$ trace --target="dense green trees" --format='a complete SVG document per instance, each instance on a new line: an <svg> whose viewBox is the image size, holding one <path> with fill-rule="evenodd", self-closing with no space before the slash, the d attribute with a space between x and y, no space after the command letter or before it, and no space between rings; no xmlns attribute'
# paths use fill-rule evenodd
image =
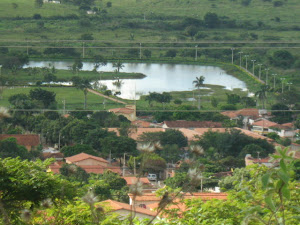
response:
<svg viewBox="0 0 300 225"><path fill-rule="evenodd" d="M0 188L1 192L0 201L0 216L5 224L20 224L20 212L21 210L38 208L41 202L47 199L51 199L51 201L67 199L73 198L75 193L70 183L57 176L45 172L51 161L40 162L39 160L35 162L23 161L19 159L13 159L8 158L0 160Z"/></svg>
<svg viewBox="0 0 300 225"><path fill-rule="evenodd" d="M264 150L260 154L261 157L265 157L269 154L274 152L274 147L265 140L261 139L255 139L242 133L238 130L232 129L224 133L218 132L209 131L202 135L196 143L200 145L204 148L205 156L212 159L220 159L229 156L240 157L244 157L244 153L242 153L242 149L246 146L250 144L255 144L261 147Z"/></svg>
<svg viewBox="0 0 300 225"><path fill-rule="evenodd" d="M0 158L6 158L10 157L14 158L19 157L22 159L27 159L31 158L30 155L30 154L24 146L18 145L15 138L6 138L8 139L1 140L0 143Z"/></svg>

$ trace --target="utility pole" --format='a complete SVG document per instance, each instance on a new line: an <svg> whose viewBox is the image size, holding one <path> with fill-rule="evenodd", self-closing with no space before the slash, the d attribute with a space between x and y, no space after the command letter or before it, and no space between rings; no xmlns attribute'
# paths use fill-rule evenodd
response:
<svg viewBox="0 0 300 225"><path fill-rule="evenodd" d="M197 44L195 47L195 61L197 61L198 54L197 50L198 46Z"/></svg>
<svg viewBox="0 0 300 225"><path fill-rule="evenodd" d="M61 139L61 133L59 131L59 138L58 149L60 152Z"/></svg>
<svg viewBox="0 0 300 225"><path fill-rule="evenodd" d="M122 175L124 178L125 174L125 164L126 166L125 162L126 158L125 160L126 153L124 153L123 160L123 170Z"/></svg>
<svg viewBox="0 0 300 225"><path fill-rule="evenodd" d="M136 174L136 157L134 157L134 177Z"/></svg>
<svg viewBox="0 0 300 225"><path fill-rule="evenodd" d="M277 74L272 74L273 78L273 88L275 91L276 83L275 76L277 76Z"/></svg>
<svg viewBox="0 0 300 225"><path fill-rule="evenodd" d="M248 62L247 61L249 60L247 60L249 56L250 55L246 55L244 56L246 59L246 71L248 71Z"/></svg>
<svg viewBox="0 0 300 225"><path fill-rule="evenodd" d="M240 56L240 67L242 67L242 53L244 52L241 51L239 52Z"/></svg>
<svg viewBox="0 0 300 225"><path fill-rule="evenodd" d="M284 91L284 87L283 82L285 79L286 78L281 78L282 84L282 94Z"/></svg>
<svg viewBox="0 0 300 225"><path fill-rule="evenodd" d="M141 48L142 44L140 42L140 59L142 59L142 46Z"/></svg>
<svg viewBox="0 0 300 225"><path fill-rule="evenodd" d="M84 59L85 57L85 43L83 41L82 46L83 46L82 51L82 55Z"/></svg>
<svg viewBox="0 0 300 225"><path fill-rule="evenodd" d="M289 87L289 92L290 90L290 88L292 84L290 81L289 83L287 83Z"/></svg>
<svg viewBox="0 0 300 225"><path fill-rule="evenodd" d="M257 60L252 59L254 60L250 60L253 62L253 74L255 77L255 61Z"/></svg>
<svg viewBox="0 0 300 225"><path fill-rule="evenodd" d="M266 85L268 85L268 74L269 68L267 68L265 69L266 73Z"/></svg>
<svg viewBox="0 0 300 225"><path fill-rule="evenodd" d="M235 48L231 48L232 54L232 65L234 61L234 52Z"/></svg>
<svg viewBox="0 0 300 225"><path fill-rule="evenodd" d="M27 55L29 55L29 45L27 40Z"/></svg>
<svg viewBox="0 0 300 225"><path fill-rule="evenodd" d="M66 102L65 97L63 101L62 100L63 104L63 113L65 116L66 110Z"/></svg>
<svg viewBox="0 0 300 225"><path fill-rule="evenodd" d="M259 80L261 80L261 70L262 64L258 64L259 68Z"/></svg>

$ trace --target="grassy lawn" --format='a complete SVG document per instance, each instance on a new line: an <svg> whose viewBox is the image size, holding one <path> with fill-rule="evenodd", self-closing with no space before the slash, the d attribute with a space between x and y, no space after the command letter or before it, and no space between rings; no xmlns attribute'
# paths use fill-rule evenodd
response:
<svg viewBox="0 0 300 225"><path fill-rule="evenodd" d="M58 109L63 109L63 100L65 100L66 105L66 109L83 109L84 95L82 91L72 87L51 87L49 88L42 88L48 91L52 91L56 93L56 100L58 104ZM105 99L105 105L103 104L104 98L90 93L87 93L87 108L93 110L101 110L113 108L122 107L123 105L111 101L107 99ZM18 87L12 88L13 87L4 89L3 95L3 99L0 100L0 105L2 106L9 107L10 105L8 101L9 96L17 94L22 93L28 94L33 87Z"/></svg>
<svg viewBox="0 0 300 225"><path fill-rule="evenodd" d="M121 79L132 79L143 78L146 76L140 73L130 73L118 72L120 73L114 72L99 72L101 73L90 71L79 71L78 74L71 72L73 71L67 70L60 70L56 69L55 77L56 76L57 77L57 81L70 81L72 77L77 76L85 78L92 80L99 80L97 79L106 80L112 80L116 78L114 77L118 77ZM9 71L3 72L4 76L6 74L9 76L14 76L15 79L17 83L21 83L25 84L29 82L43 81L45 79L44 78L41 72L35 75L30 74L28 69L19 70L17 75L11 75Z"/></svg>

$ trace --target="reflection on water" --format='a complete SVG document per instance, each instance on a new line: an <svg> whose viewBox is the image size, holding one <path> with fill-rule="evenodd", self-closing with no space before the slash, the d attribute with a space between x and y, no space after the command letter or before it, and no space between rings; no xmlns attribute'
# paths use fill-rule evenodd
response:
<svg viewBox="0 0 300 225"><path fill-rule="evenodd" d="M180 64L170 64L148 63L125 63L122 72L131 72L142 73L148 76L143 79L128 79L122 80L122 85L119 87L113 84L116 80L107 80L99 81L102 85L106 85L111 90L116 91L120 91L121 93L120 97L127 99L139 99L140 95L146 94L150 92L188 91L193 87L192 81L201 75L205 77L205 84L212 84L224 86L227 89L231 89L237 88L246 89L246 84L242 81L230 75L226 74L226 72L219 67L211 66L188 65ZM61 61L59 62L45 61L37 62L32 61L25 67L47 67L51 63L58 69L67 69L74 63ZM93 63L85 62L84 61L82 70L92 71L94 67ZM106 67L100 67L98 71L114 71L112 63L108 63Z"/></svg>

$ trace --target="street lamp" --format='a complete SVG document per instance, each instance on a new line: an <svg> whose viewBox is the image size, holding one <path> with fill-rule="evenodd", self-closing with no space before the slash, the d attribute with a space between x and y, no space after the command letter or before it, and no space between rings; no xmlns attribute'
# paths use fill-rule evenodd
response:
<svg viewBox="0 0 300 225"><path fill-rule="evenodd" d="M250 55L246 55L244 56L246 59L246 72L248 69L247 70L248 66L247 61L249 60L247 60L249 56Z"/></svg>
<svg viewBox="0 0 300 225"><path fill-rule="evenodd" d="M251 60L253 63L253 75L255 75L255 61L257 60Z"/></svg>
<svg viewBox="0 0 300 225"><path fill-rule="evenodd" d="M262 64L258 64L259 68L259 80L261 80L261 70Z"/></svg>
<svg viewBox="0 0 300 225"><path fill-rule="evenodd" d="M266 85L268 85L268 71L271 69L267 68L265 69L266 73Z"/></svg>
<svg viewBox="0 0 300 225"><path fill-rule="evenodd" d="M241 51L237 53L241 54L240 55L240 67L242 67L242 53L244 52Z"/></svg>
<svg viewBox="0 0 300 225"><path fill-rule="evenodd" d="M275 77L278 75L276 74L272 74L273 78L273 85L274 91L276 86L276 82Z"/></svg>
<svg viewBox="0 0 300 225"><path fill-rule="evenodd" d="M198 54L197 51L198 45L196 45L195 48L195 61L197 61Z"/></svg>
<svg viewBox="0 0 300 225"><path fill-rule="evenodd" d="M232 63L233 65L234 57L234 52L235 48L231 48L232 54Z"/></svg>

